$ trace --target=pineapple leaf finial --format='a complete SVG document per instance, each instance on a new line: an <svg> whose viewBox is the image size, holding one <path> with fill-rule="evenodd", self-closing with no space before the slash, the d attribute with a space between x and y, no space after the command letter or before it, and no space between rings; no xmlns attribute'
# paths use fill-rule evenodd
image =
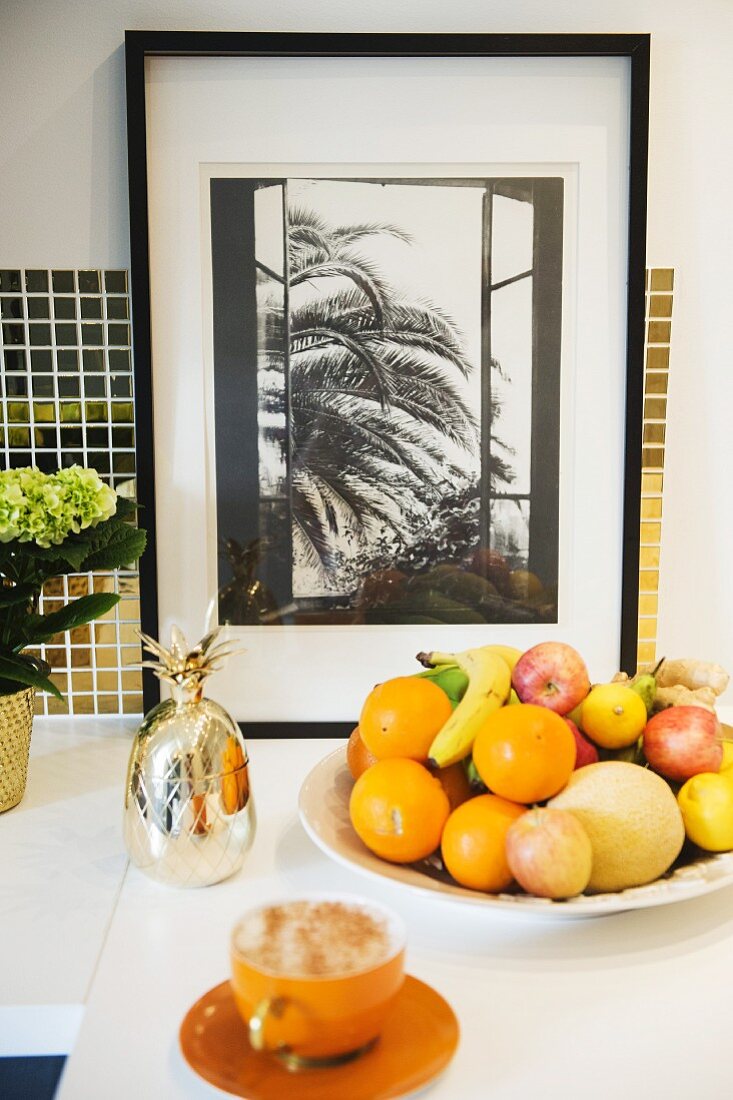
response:
<svg viewBox="0 0 733 1100"><path fill-rule="evenodd" d="M175 686L189 685L199 687L208 676L222 667L219 662L242 650L230 647L227 642L218 642L222 627L218 628L201 639L194 647L190 648L183 632L175 624L171 630L171 643L168 649L150 636L137 631L145 650L156 659L142 661L142 667L151 669L160 680Z"/></svg>

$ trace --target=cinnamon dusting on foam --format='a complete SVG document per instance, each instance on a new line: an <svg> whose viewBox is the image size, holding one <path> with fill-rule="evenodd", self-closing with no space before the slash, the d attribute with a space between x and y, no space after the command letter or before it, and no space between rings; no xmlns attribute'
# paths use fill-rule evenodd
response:
<svg viewBox="0 0 733 1100"><path fill-rule="evenodd" d="M395 937L386 920L374 911L336 901L310 901L304 900L285 903L258 910L246 917L236 930L234 940L235 950L255 966L274 974L309 977L328 977L369 970L385 961L393 954L396 944Z"/></svg>

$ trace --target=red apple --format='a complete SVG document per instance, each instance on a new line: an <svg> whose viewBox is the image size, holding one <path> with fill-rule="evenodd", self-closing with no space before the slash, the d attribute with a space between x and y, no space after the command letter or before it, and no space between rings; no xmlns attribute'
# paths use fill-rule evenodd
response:
<svg viewBox="0 0 733 1100"><path fill-rule="evenodd" d="M522 702L544 706L563 716L572 710L583 700L590 690L590 683L587 668L581 656L573 647L561 642L545 642L534 646L525 652L516 664L512 674L512 684Z"/></svg>
<svg viewBox="0 0 733 1100"><path fill-rule="evenodd" d="M596 747L582 735L577 726L571 719L565 716L564 720L570 728L576 742L576 757L575 770L582 767L599 761L599 755Z"/></svg>
<svg viewBox="0 0 733 1100"><path fill-rule="evenodd" d="M672 780L684 781L696 774L704 772L718 772L723 760L722 734L720 724L715 714L706 708L694 706L670 706L650 719L643 732L643 749L646 759L654 770Z"/></svg>
<svg viewBox="0 0 733 1100"><path fill-rule="evenodd" d="M557 899L575 896L585 889L590 879L592 867L592 848L588 835L580 821L571 812L557 809L536 808L524 814L510 825L506 838L506 856L512 874L525 891L536 896Z"/></svg>

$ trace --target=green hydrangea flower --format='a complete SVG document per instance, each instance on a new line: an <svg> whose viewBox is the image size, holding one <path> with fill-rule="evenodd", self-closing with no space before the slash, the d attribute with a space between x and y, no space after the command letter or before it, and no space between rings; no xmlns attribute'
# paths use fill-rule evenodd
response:
<svg viewBox="0 0 733 1100"><path fill-rule="evenodd" d="M96 471L76 465L52 474L45 474L33 467L0 471L0 542L33 542L43 548L61 544L69 535L98 524L115 514L117 506L116 492L103 482Z"/></svg>

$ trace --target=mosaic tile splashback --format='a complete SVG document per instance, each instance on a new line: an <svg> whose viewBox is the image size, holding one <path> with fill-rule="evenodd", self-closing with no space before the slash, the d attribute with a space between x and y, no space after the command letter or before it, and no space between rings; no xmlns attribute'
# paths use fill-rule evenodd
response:
<svg viewBox="0 0 733 1100"><path fill-rule="evenodd" d="M0 269L0 323L2 327L2 387L0 391L0 451L4 468L33 465L47 471L76 463L92 466L122 494L135 496L135 443L128 276L124 270ZM116 591L122 596L119 605L103 619L59 637L40 649L73 714L138 713L142 710L140 645L135 633L140 618L138 572L134 569L71 576L48 583L42 597L44 610L55 610L67 598L95 591ZM640 548L639 665L654 664L656 644L666 413L674 271L657 267L647 272L647 313ZM67 713L67 709L51 697L38 696L36 707L40 713Z"/></svg>
<svg viewBox="0 0 733 1100"><path fill-rule="evenodd" d="M93 467L122 495L135 496L135 444L128 277L125 270L86 270L0 269L0 322L2 326L2 374L0 440L3 468L34 465L47 472L76 463ZM132 569L71 576L48 582L42 597L42 610L53 611L68 597L96 591L116 591L122 596L119 605L101 620L58 637L38 650L53 669L52 678L67 699L68 709L51 697L38 696L36 706L39 713L139 713L142 709L139 641L134 633L140 617L138 573Z"/></svg>
<svg viewBox="0 0 733 1100"><path fill-rule="evenodd" d="M643 423L638 630L637 662L639 667L653 667L657 660L656 647L664 465L671 327L674 279L674 270L669 268L652 268L646 272L646 337Z"/></svg>

